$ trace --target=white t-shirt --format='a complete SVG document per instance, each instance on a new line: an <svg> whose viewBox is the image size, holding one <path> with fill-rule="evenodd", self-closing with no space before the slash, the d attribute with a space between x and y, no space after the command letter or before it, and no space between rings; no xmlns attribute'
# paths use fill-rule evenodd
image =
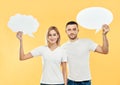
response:
<svg viewBox="0 0 120 85"><path fill-rule="evenodd" d="M68 56L68 63L69 73L68 78L75 81L80 81L91 80L90 70L89 65L89 61L90 51L95 51L95 50L97 46L97 44L92 41L88 39L79 39L73 42L68 41L67 43L63 44L62 48L64 48Z"/></svg>
<svg viewBox="0 0 120 85"><path fill-rule="evenodd" d="M61 62L67 62L67 56L65 52L61 47L58 47L54 50L52 52L48 46L41 46L37 48L35 48L35 49L31 51L32 56L42 56L43 69L42 70L42 78L41 83L48 84L63 84L64 82L63 76L62 73L60 66L61 66Z"/></svg>

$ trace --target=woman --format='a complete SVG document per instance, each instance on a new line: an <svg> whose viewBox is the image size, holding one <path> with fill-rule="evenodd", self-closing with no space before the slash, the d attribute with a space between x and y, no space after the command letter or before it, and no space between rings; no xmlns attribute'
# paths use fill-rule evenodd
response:
<svg viewBox="0 0 120 85"><path fill-rule="evenodd" d="M41 85L67 85L67 80L66 69L67 55L66 55L64 50L60 47L59 48L60 38L60 34L58 30L55 26L50 26L48 30L46 40L47 38L47 46L41 46L37 48L36 48L27 54L24 54L23 46L22 41L23 41L22 36L22 32L19 31L17 34L17 37L20 41L20 60L25 60L31 58L35 56L42 56L43 64L43 69L42 76ZM62 65L62 73L61 70L60 65L61 67Z"/></svg>

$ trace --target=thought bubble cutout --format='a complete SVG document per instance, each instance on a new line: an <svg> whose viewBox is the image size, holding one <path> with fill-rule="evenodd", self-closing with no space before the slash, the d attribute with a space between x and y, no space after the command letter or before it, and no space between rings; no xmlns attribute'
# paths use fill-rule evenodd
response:
<svg viewBox="0 0 120 85"><path fill-rule="evenodd" d="M8 27L14 32L23 31L23 34L27 34L31 37L34 37L33 33L36 32L39 26L39 22L37 21L38 20L33 17L34 16L28 15L16 14L15 16L11 16L9 21L8 22Z"/></svg>
<svg viewBox="0 0 120 85"><path fill-rule="evenodd" d="M108 24L108 25L112 22L113 18L113 14L111 13L112 12L107 9L102 7L91 7L89 8L83 9L83 10L79 12L76 18L76 19L78 23L78 24L87 29L94 30L96 30L96 33L100 30L103 24Z"/></svg>

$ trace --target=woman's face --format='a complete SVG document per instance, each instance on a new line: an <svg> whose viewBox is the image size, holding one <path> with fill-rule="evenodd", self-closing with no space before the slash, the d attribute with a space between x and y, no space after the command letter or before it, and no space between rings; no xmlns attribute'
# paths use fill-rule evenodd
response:
<svg viewBox="0 0 120 85"><path fill-rule="evenodd" d="M48 42L51 44L55 44L57 41L59 37L56 31L55 30L51 30L48 34Z"/></svg>

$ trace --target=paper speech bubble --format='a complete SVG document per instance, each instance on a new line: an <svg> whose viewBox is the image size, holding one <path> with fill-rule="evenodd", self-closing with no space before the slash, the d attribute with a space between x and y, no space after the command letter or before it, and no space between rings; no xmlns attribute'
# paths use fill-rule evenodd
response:
<svg viewBox="0 0 120 85"><path fill-rule="evenodd" d="M11 16L9 21L8 22L8 27L14 32L23 31L23 34L27 34L32 37L34 37L33 34L35 32L36 32L39 26L39 24L37 20L37 18L36 20L33 16L29 15L16 14L15 16Z"/></svg>
<svg viewBox="0 0 120 85"><path fill-rule="evenodd" d="M88 7L90 8L86 8L80 11L77 16L76 19L78 23L78 24L87 29L94 30L96 30L97 33L101 28L103 24L108 24L108 25L112 22L113 18L113 14L107 9L102 7Z"/></svg>

